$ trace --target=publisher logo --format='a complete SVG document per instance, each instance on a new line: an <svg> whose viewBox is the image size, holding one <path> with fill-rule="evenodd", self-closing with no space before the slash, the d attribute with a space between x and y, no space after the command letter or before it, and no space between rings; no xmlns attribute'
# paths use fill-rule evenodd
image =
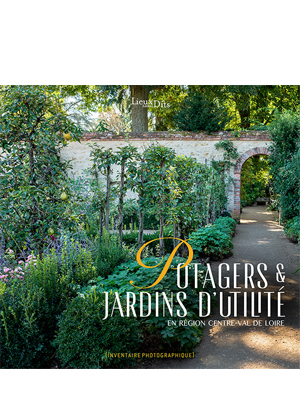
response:
<svg viewBox="0 0 300 400"><path fill-rule="evenodd" d="M139 105L143 107L147 107L162 108L168 108L170 107L170 103L166 103L165 101L153 100L140 100L137 98L132 97L132 105Z"/></svg>

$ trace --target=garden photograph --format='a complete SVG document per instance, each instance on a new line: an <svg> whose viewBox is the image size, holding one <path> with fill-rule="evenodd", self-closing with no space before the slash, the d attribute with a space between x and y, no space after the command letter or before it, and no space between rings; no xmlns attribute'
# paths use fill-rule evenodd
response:
<svg viewBox="0 0 300 400"><path fill-rule="evenodd" d="M221 396L226 400L255 397L260 400L297 396L300 356L300 89L298 42L299 8L295 2L254 1L244 4L236 0L207 2L155 1L142 3L135 0L107 2L89 0L82 2L65 0L45 2L15 0L1 5L0 117L0 399L51 400L99 398L116 400L139 397L177 400Z"/></svg>
<svg viewBox="0 0 300 400"><path fill-rule="evenodd" d="M300 167L300 85L251 85L114 85L108 86L86 85L1 85L0 121L0 194L0 305L1 369L155 369L159 368L242 369L299 369Z"/></svg>

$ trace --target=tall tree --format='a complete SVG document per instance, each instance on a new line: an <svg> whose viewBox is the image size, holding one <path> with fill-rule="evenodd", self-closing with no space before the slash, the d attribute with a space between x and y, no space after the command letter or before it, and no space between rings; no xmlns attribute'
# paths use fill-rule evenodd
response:
<svg viewBox="0 0 300 400"><path fill-rule="evenodd" d="M265 126L271 122L274 117L275 110L281 111L286 110L295 111L299 104L300 98L300 93L298 85L218 85L214 86L193 86L190 90L200 90L204 93L206 97L213 97L227 108L232 118L226 128L241 129L248 129L255 128L259 126Z"/></svg>
<svg viewBox="0 0 300 400"><path fill-rule="evenodd" d="M132 121L132 132L139 133L144 132L148 132L148 109L149 95L151 91L163 89L166 85L122 85L107 85L98 87L100 100L103 105L110 106L115 104L121 107L126 103L126 107L130 110ZM124 103L125 98L128 101ZM131 102L128 102L129 98Z"/></svg>
<svg viewBox="0 0 300 400"><path fill-rule="evenodd" d="M151 88L147 86L141 85L130 85L130 91L132 100L132 104L131 108L132 112L132 132L148 132L148 105L149 95Z"/></svg>

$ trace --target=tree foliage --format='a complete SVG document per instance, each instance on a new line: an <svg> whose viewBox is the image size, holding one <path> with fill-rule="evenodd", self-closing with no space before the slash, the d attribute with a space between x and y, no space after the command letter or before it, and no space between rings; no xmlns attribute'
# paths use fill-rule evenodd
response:
<svg viewBox="0 0 300 400"><path fill-rule="evenodd" d="M227 110L231 118L229 123L226 125L226 129L242 130L255 129L266 129L266 127L273 119L276 111L290 110L295 111L300 103L300 86L294 85L218 85L214 86L193 86L191 90L201 91L209 98L217 99Z"/></svg>
<svg viewBox="0 0 300 400"><path fill-rule="evenodd" d="M221 125L213 126L209 129L219 130L224 120L220 109L225 110L229 118L222 129L231 130L266 129L273 119L276 109L280 112L287 110L295 111L300 103L300 85L294 85L55 85L49 85L48 90L54 92L64 100L64 108L75 123L79 123L84 130L93 131L97 128L97 124L101 121L105 122L104 126L108 125L107 129L115 131L123 130L137 132L152 130L161 131L179 129L174 119L186 103L194 102L194 97L200 97L200 107L204 104L203 119L207 118L207 110L215 116L215 120ZM94 113L113 113L112 115L97 117ZM113 122L109 122L113 116Z"/></svg>
<svg viewBox="0 0 300 400"><path fill-rule="evenodd" d="M204 94L200 92L195 92L188 95L181 103L178 111L174 116L174 123L178 130L189 131L200 131L215 132L224 129L229 120L227 112L224 107L219 105L216 101L206 98Z"/></svg>
<svg viewBox="0 0 300 400"><path fill-rule="evenodd" d="M243 166L241 176L241 207L253 205L258 197L269 197L270 193L270 180L268 160L265 156L256 155L247 160Z"/></svg>
<svg viewBox="0 0 300 400"><path fill-rule="evenodd" d="M300 198L299 194L300 182L300 165L299 161L300 131L300 118L299 111L295 112L287 111L280 114L277 114L271 126L270 133L272 141L270 161L271 171L273 178L274 189L276 193L280 195L279 202L282 212L282 217L284 221L300 215Z"/></svg>
<svg viewBox="0 0 300 400"><path fill-rule="evenodd" d="M0 109L0 146L2 150L0 157L0 220L1 228L9 239L12 246L16 246L18 242L23 247L29 239L40 251L50 230L54 232L63 223L67 226L71 226L72 222L68 213L68 180L66 172L70 165L60 159L60 148L68 143L63 134L70 134L73 140L79 140L81 133L80 129L73 124L63 110L61 97L55 91L48 87L38 86L11 86L3 88Z"/></svg>

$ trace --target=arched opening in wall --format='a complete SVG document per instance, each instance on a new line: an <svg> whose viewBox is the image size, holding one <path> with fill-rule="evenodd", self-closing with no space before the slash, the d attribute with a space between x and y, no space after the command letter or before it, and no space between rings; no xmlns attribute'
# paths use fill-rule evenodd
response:
<svg viewBox="0 0 300 400"><path fill-rule="evenodd" d="M272 190L271 189L271 182L270 169L267 155L255 155L251 157L243 164L241 172L241 213L244 207L256 205L265 205L269 204Z"/></svg>
<svg viewBox="0 0 300 400"><path fill-rule="evenodd" d="M255 204L261 204L268 201L263 199L270 197L269 173L268 160L270 153L267 147L257 147L246 152L238 158L234 171L234 214L233 216L239 223L242 206L243 207Z"/></svg>

